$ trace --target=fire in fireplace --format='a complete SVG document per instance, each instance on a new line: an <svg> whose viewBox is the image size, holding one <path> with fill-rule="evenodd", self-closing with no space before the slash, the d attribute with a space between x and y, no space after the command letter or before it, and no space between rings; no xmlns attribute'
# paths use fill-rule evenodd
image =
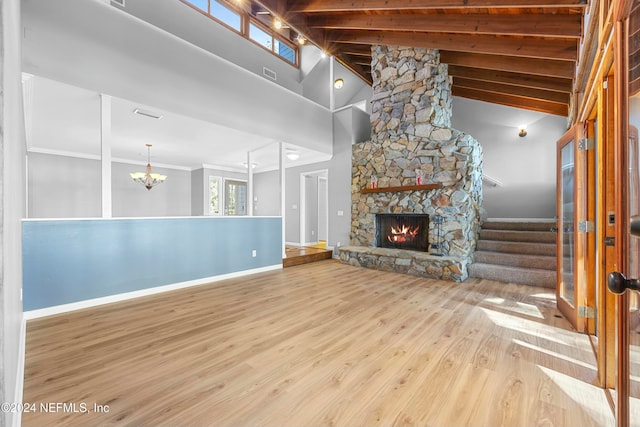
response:
<svg viewBox="0 0 640 427"><path fill-rule="evenodd" d="M424 251L428 251L429 216L425 214L376 214L376 246L380 247L406 249Z"/></svg>

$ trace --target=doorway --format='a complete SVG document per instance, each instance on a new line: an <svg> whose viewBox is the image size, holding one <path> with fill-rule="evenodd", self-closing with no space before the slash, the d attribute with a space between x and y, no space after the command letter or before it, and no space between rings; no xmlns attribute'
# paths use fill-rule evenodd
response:
<svg viewBox="0 0 640 427"><path fill-rule="evenodd" d="M300 173L300 242L301 246L314 246L326 248L328 243L329 225L328 200L328 169L315 171Z"/></svg>

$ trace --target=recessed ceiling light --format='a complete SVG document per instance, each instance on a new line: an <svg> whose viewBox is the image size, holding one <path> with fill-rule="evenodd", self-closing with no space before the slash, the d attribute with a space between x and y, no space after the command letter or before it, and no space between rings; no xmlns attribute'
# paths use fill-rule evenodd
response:
<svg viewBox="0 0 640 427"><path fill-rule="evenodd" d="M341 78L339 78L334 81L334 88L339 89L341 89L344 85L344 80Z"/></svg>
<svg viewBox="0 0 640 427"><path fill-rule="evenodd" d="M150 118L159 119L160 119L164 116L162 115L148 110L144 110L139 108L135 108L133 111L134 114L145 116Z"/></svg>

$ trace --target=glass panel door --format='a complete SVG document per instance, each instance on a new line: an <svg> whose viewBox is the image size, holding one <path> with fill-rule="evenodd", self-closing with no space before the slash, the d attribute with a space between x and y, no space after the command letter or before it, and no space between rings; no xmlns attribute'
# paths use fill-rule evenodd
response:
<svg viewBox="0 0 640 427"><path fill-rule="evenodd" d="M574 235L575 228L574 223L574 190L575 192L574 179L575 165L574 156L575 142L571 141L561 149L561 192L560 196L561 202L560 207L561 211L562 227L561 235L562 239L562 264L561 269L562 273L560 291L560 295L571 307L575 306L575 285L574 262L575 258Z"/></svg>
<svg viewBox="0 0 640 427"><path fill-rule="evenodd" d="M225 180L225 215L247 215L247 183L243 181L229 180Z"/></svg>
<svg viewBox="0 0 640 427"><path fill-rule="evenodd" d="M577 321L576 302L576 253L575 249L576 235L575 219L576 215L576 182L575 178L576 172L576 148L575 133L576 125L558 141L558 175L557 180L558 240L557 244L558 272L557 298L558 308L569 321L575 326Z"/></svg>

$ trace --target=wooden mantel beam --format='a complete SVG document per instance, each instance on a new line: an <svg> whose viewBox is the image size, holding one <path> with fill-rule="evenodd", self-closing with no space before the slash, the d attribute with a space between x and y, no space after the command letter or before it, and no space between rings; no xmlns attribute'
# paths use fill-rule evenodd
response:
<svg viewBox="0 0 640 427"><path fill-rule="evenodd" d="M294 13L316 13L385 10L415 10L442 9L499 8L585 8L588 0L299 0L297 1L289 1L288 10Z"/></svg>
<svg viewBox="0 0 640 427"><path fill-rule="evenodd" d="M570 38L578 39L581 35L582 19L581 14L549 14L534 20L529 15L497 14L431 14L427 15L411 14L389 14L371 15L358 12L326 15L316 15L308 18L307 25L312 28L351 30L402 31L413 31L435 33L496 34L518 36L526 36Z"/></svg>

